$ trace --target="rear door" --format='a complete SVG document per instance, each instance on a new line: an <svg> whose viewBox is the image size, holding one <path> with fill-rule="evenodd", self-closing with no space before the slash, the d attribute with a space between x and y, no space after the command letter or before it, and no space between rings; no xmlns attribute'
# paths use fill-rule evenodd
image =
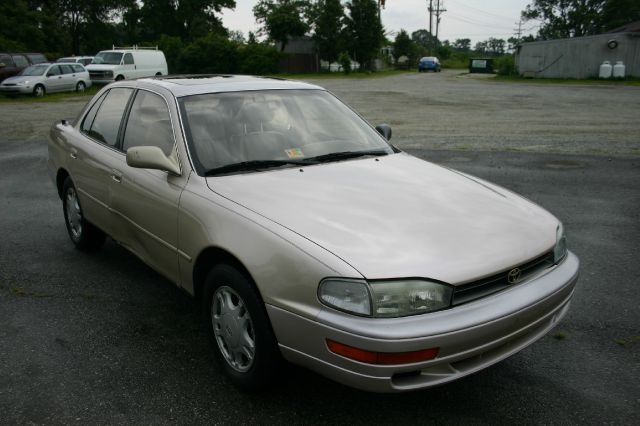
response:
<svg viewBox="0 0 640 426"><path fill-rule="evenodd" d="M71 65L65 65L59 65L62 73L62 80L61 89L66 91L75 90L75 86L77 78L74 70Z"/></svg>
<svg viewBox="0 0 640 426"><path fill-rule="evenodd" d="M88 220L116 239L120 237L115 231L113 216L109 208L109 191L110 183L114 177L114 170L121 165L124 157L123 153L116 149L123 116L134 89L128 88L114 88L102 95L90 108L81 122L79 128L80 132L78 137L70 145L70 154L69 170L78 192L83 211Z"/></svg>
<svg viewBox="0 0 640 426"><path fill-rule="evenodd" d="M63 80L62 70L59 65L52 65L46 73L45 84L46 91L49 93L58 92L64 90L64 86L65 84Z"/></svg>

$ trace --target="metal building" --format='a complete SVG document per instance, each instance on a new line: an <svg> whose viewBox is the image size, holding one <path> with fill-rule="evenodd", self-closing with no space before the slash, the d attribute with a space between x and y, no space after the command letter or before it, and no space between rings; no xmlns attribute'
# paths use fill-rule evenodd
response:
<svg viewBox="0 0 640 426"><path fill-rule="evenodd" d="M640 77L640 21L600 35L541 41L525 43L518 47L516 54L516 63L519 74L529 77L546 78L573 78L580 79L598 77L599 68L603 61L608 61L613 65L618 61L623 61L626 67L626 75Z"/></svg>

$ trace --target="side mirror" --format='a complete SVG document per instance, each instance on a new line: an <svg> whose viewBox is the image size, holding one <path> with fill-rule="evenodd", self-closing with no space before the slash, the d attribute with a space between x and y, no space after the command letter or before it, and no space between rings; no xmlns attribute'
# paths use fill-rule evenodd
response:
<svg viewBox="0 0 640 426"><path fill-rule="evenodd" d="M179 166L177 162L174 158L167 157L160 148L153 146L139 146L127 149L126 160L128 165L135 168L154 169L165 171L178 175L181 174Z"/></svg>
<svg viewBox="0 0 640 426"><path fill-rule="evenodd" d="M392 135L392 130L390 126L386 124L381 124L377 126L376 125L376 130L388 141L391 139Z"/></svg>

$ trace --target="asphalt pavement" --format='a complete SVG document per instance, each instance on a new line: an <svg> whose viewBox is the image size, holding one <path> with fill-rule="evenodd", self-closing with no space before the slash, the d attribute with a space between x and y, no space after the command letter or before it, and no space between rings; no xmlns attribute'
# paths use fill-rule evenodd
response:
<svg viewBox="0 0 640 426"><path fill-rule="evenodd" d="M556 330L530 347L488 369L438 388L400 395L371 394L344 387L298 367L288 366L270 391L253 395L242 394L227 381L214 361L192 299L110 240L101 251L88 255L76 251L67 237L60 200L46 173L46 144L44 136L13 140L0 130L0 236L0 424L457 424L637 424L640 411L640 321L638 277L640 273L640 159L541 153L411 150L414 155L496 182L537 202L565 221L570 249L582 259L581 275L569 314Z"/></svg>

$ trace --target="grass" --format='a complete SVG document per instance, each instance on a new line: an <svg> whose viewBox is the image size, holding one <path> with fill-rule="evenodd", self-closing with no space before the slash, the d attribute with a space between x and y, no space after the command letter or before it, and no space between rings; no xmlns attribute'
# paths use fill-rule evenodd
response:
<svg viewBox="0 0 640 426"><path fill-rule="evenodd" d="M623 346L624 346L640 342L640 336L631 336L633 337L625 338L619 338L614 340L618 345Z"/></svg>
<svg viewBox="0 0 640 426"><path fill-rule="evenodd" d="M416 72L409 70L383 70L385 71L367 72L354 71L349 74L345 74L341 72L325 72L315 73L293 74L280 74L268 75L272 77L288 79L304 80L323 79L371 79L382 78L405 74Z"/></svg>
<svg viewBox="0 0 640 426"><path fill-rule="evenodd" d="M496 75L495 80L496 81L526 83L558 84L598 85L629 86L640 86L640 78L634 77L628 77L624 79L612 79L606 80L594 78L584 79L577 79L569 78L565 79L559 78L527 78L515 75L510 76L502 75Z"/></svg>
<svg viewBox="0 0 640 426"><path fill-rule="evenodd" d="M0 104L5 103L22 103L45 102L56 102L70 98L86 98L87 100L98 92L101 88L101 86L92 86L81 93L75 92L63 92L51 94L48 94L41 98L36 98L29 95L8 96L3 94L0 95Z"/></svg>

